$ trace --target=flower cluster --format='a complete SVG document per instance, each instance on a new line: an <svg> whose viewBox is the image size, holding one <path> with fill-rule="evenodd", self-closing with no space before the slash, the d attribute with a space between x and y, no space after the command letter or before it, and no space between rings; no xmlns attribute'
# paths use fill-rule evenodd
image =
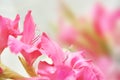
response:
<svg viewBox="0 0 120 80"><path fill-rule="evenodd" d="M79 51L73 52L68 50L64 51L57 43L50 38L48 36L44 31L41 35L35 36L35 30L36 26L33 20L31 15L31 11L28 11L28 12L25 18L22 32L18 29L19 19L20 19L18 14L13 22L12 20L11 20L7 18L0 16L0 52L1 52L0 54L2 54L2 52L6 47L10 48L12 54L15 54L17 55L20 61L23 66L28 74L29 74L29 78L24 77L24 75L21 75L15 72L6 66L1 62L0 63L0 79L6 79L25 80L104 80L104 77L101 71L93 64L92 60L86 59L85 56L85 51ZM39 59L42 55L46 55L51 61L51 63L48 62L43 60L39 60ZM18 56L17 54L21 54L21 56ZM35 64L36 66L33 65Z"/></svg>

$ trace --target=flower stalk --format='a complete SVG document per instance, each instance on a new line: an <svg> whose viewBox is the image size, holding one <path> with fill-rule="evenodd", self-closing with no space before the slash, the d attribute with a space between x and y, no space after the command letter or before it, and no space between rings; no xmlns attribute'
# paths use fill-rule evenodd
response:
<svg viewBox="0 0 120 80"><path fill-rule="evenodd" d="M18 57L23 66L28 74L32 77L37 77L37 75L34 68L25 61L25 59L19 56L20 57Z"/></svg>
<svg viewBox="0 0 120 80"><path fill-rule="evenodd" d="M1 67L3 71L0 75L0 79L5 79L3 78L10 79L17 79L20 78L18 79L26 78L12 70L6 66L4 64L0 63L0 67Z"/></svg>

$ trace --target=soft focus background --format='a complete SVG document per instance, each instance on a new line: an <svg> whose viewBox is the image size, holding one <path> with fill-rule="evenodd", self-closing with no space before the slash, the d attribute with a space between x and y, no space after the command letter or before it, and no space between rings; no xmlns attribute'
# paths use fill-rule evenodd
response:
<svg viewBox="0 0 120 80"><path fill-rule="evenodd" d="M20 25L21 26L23 26L24 17L26 14L28 10L32 10L32 12L33 18L37 26L37 32L40 33L43 31L48 33L52 38L56 38L54 36L55 34L51 27L51 23L57 23L59 15L59 0L0 0L0 15L14 19L17 13L18 14L21 16ZM91 16L90 13L96 3L98 3L98 2L104 5L106 9L113 10L119 7L120 7L120 0L64 0L65 4L67 4L76 16ZM10 53L9 49L5 49L7 50L4 50L4 54L2 54L2 59L3 63L10 67L18 72L27 76L23 68L18 60L18 59L14 54L10 54ZM117 50L119 54L120 48L120 47L116 47L118 48Z"/></svg>

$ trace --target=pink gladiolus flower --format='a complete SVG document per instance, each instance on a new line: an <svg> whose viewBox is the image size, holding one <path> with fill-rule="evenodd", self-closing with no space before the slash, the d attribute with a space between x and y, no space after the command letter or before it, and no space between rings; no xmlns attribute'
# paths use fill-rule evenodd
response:
<svg viewBox="0 0 120 80"><path fill-rule="evenodd" d="M44 76L44 77L48 77L49 79L50 80L103 80L105 79L101 76L104 76L100 74L102 73L94 66L96 65L93 65L91 61L86 61L82 56L81 58L80 52L76 52L78 53L70 53L66 59L67 60L64 60L63 64L58 65L56 66L57 65L52 65L45 62L40 62L39 65L38 70L38 74Z"/></svg>
<svg viewBox="0 0 120 80"><path fill-rule="evenodd" d="M18 29L19 15L17 15L14 21L11 20L7 18L0 16L0 45L1 43L0 48L0 52L2 52L2 51L6 46L7 48L8 36L11 35L15 37L17 37L17 34L20 34Z"/></svg>
<svg viewBox="0 0 120 80"><path fill-rule="evenodd" d="M104 80L103 76L102 78L102 73L97 69L98 68L94 66L96 65L93 65L91 61L88 60L88 61L84 59L84 58L81 53L82 52L69 53L71 52L63 52L57 44L57 47L55 42L54 42L44 34L43 35L41 38L41 43L39 44L39 48L44 51L44 55L45 54L50 58L52 59L53 63L54 64L48 64L48 63L44 61L40 61L39 63L38 70L38 74L42 76L50 78L48 79L51 80Z"/></svg>
<svg viewBox="0 0 120 80"><path fill-rule="evenodd" d="M38 45L39 48L44 51L44 53L50 57L52 60L53 58L54 64L55 65L62 64L62 63L66 56L63 55L65 55L61 49L58 45L59 44L57 44L53 41L44 33L43 33L41 37L41 40L39 41L41 41Z"/></svg>
<svg viewBox="0 0 120 80"><path fill-rule="evenodd" d="M32 18L31 13L31 11L29 11L25 18L24 25L24 27L23 32L21 36L22 36L21 41L20 41L15 38L11 36L9 36L9 42L8 43L11 47L11 51L15 52L16 53L20 52L22 49L26 49L31 47L33 43L32 41L34 40L35 30L35 25ZM16 47L20 47L18 48L14 48ZM30 34L31 34L31 35L30 36ZM15 46L12 46L13 45ZM20 46L18 46L18 45L19 45ZM17 50L16 51L16 49L17 49Z"/></svg>
<svg viewBox="0 0 120 80"><path fill-rule="evenodd" d="M8 44L12 52L16 53L17 54L19 52L23 53L22 54L25 58L29 64L32 64L37 57L41 55L40 51L36 48L38 47L35 47L34 43L36 42L35 33L35 25L32 18L31 13L31 11L29 11L26 16L25 18L24 25L24 29L22 35L22 37L20 41L15 38L11 36L9 36L9 39Z"/></svg>

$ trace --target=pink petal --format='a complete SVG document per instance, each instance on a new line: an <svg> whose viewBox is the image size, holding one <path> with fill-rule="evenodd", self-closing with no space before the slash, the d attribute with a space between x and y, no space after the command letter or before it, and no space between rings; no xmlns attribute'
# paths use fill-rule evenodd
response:
<svg viewBox="0 0 120 80"><path fill-rule="evenodd" d="M38 67L38 74L42 76L45 76L51 78L54 76L52 74L56 71L55 67L53 65L49 64L48 63L44 61L40 61Z"/></svg>
<svg viewBox="0 0 120 80"><path fill-rule="evenodd" d="M41 37L41 44L40 42L39 47L45 51L45 55L46 53L53 61L55 65L59 65L62 64L63 60L64 62L65 56L65 55L61 49L58 44L57 44L53 41L44 33L43 33Z"/></svg>
<svg viewBox="0 0 120 80"><path fill-rule="evenodd" d="M35 25L31 15L31 11L29 11L26 16L25 18L24 25L23 37L22 37L21 41L27 44L30 44L33 38L34 38L35 32Z"/></svg>
<svg viewBox="0 0 120 80"><path fill-rule="evenodd" d="M26 48L28 47L23 44L23 43L12 36L9 36L8 42L8 46L9 46L11 51L17 54L18 53L24 48L22 47Z"/></svg>
<svg viewBox="0 0 120 80"><path fill-rule="evenodd" d="M120 20L120 10L118 9L116 9L115 11L111 12L106 10L108 9L105 9L102 5L98 4L95 6L95 7L93 15L94 15L93 19L94 17L94 27L96 32L100 35L105 35L106 33L109 34L112 32L114 32L112 31L116 28L115 23L119 18Z"/></svg>
<svg viewBox="0 0 120 80"><path fill-rule="evenodd" d="M38 70L38 74L46 77L50 78L50 80L70 80L75 79L74 77L74 73L70 67L62 65L60 66L54 66L49 64L45 62L40 62L39 65ZM70 78L71 78L72 79L70 79Z"/></svg>
<svg viewBox="0 0 120 80"><path fill-rule="evenodd" d="M69 67L74 67L77 61L82 61L80 62L84 61L85 61L85 60L82 55L84 52L83 51L79 51L77 52L71 52L73 53L69 52L67 53L68 55L66 60L64 61L66 65L71 66Z"/></svg>
<svg viewBox="0 0 120 80"><path fill-rule="evenodd" d="M9 33L15 37L17 37L18 34L20 34L20 32L18 28L19 24L20 17L21 16L17 15L14 21L10 24L12 26L10 27L9 28Z"/></svg>
<svg viewBox="0 0 120 80"><path fill-rule="evenodd" d="M68 80L68 79L72 80L74 77L75 80L74 72L71 70L73 69L67 66L63 65L61 66L57 66L57 68L54 74L52 75L54 75L52 79L50 80ZM73 78L71 79L69 78Z"/></svg>
<svg viewBox="0 0 120 80"><path fill-rule="evenodd" d="M29 52L27 52L25 50L22 50L21 53L24 57L26 61L28 62L28 64L32 65L34 62L38 57L41 56L41 54L40 51L36 49L36 50L34 50L32 51L30 50ZM30 52L31 51L31 52Z"/></svg>
<svg viewBox="0 0 120 80"><path fill-rule="evenodd" d="M41 55L40 51L36 48L33 47L33 46L25 44L15 38L11 36L9 36L8 42L8 46L9 46L11 51L17 54L17 53L21 52L24 57L29 64L33 64L33 63L37 58L38 57Z"/></svg>
<svg viewBox="0 0 120 80"><path fill-rule="evenodd" d="M68 56L67 60L65 62L66 65L71 66L72 69L74 70L76 78L78 79L76 80L104 80L103 74L102 73L96 66L92 64L91 60L85 60L82 54L85 52L73 52L75 53L70 53Z"/></svg>
<svg viewBox="0 0 120 80"><path fill-rule="evenodd" d="M19 16L16 16L16 19L13 21L7 18L0 16L0 45L1 43L0 47L0 51L6 47L7 47L8 36L11 35L15 37L16 37L19 31L18 30L18 25L17 25L19 21Z"/></svg>
<svg viewBox="0 0 120 80"><path fill-rule="evenodd" d="M102 18L107 18L105 17L106 13L103 6L100 4L96 4L93 14L94 24L94 28L97 34L98 33L101 37L103 34L103 33L101 29L104 27L100 25L104 25L103 24L101 21L105 20Z"/></svg>
<svg viewBox="0 0 120 80"><path fill-rule="evenodd" d="M78 80L104 80L103 73L94 65L90 62L88 61L89 62L85 61L87 62L80 62L78 63L77 61L76 68L77 69L75 69L77 73L76 73ZM87 75L86 76L86 74L87 74Z"/></svg>
<svg viewBox="0 0 120 80"><path fill-rule="evenodd" d="M7 43L9 32L8 28L9 24L9 20L8 19L1 16L0 17L0 45L1 43L0 47L0 51L3 50L6 46L7 48Z"/></svg>

